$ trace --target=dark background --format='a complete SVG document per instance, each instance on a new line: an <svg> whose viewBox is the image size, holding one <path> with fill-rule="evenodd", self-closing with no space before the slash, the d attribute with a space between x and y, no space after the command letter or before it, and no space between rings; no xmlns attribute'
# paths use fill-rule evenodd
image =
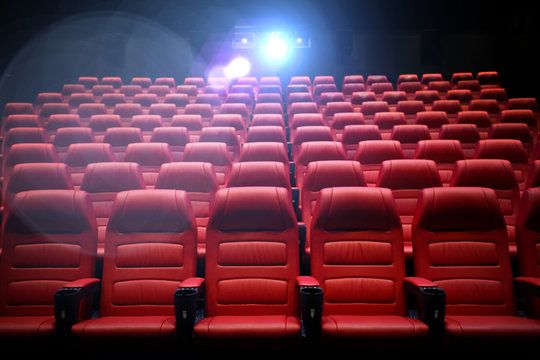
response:
<svg viewBox="0 0 540 360"><path fill-rule="evenodd" d="M63 83L75 82L79 75L120 75L127 81L133 76L172 76L182 78L190 74L205 75L212 64L227 61L235 54L231 51L230 38L235 25L255 25L272 30L290 26L303 26L311 35L312 48L298 49L287 66L270 68L258 63L254 53L244 52L245 56L251 59L258 75L316 75L333 74L339 82L345 73L388 74L393 80L401 73L441 72L448 75L456 71L498 70L510 96L540 96L540 65L536 53L540 47L539 13L528 2L464 1L411 0L407 1L259 1L219 1L65 0L3 1L0 5L0 27L1 41L0 64L0 103L7 101L32 101L36 93L42 91L58 91Z"/></svg>

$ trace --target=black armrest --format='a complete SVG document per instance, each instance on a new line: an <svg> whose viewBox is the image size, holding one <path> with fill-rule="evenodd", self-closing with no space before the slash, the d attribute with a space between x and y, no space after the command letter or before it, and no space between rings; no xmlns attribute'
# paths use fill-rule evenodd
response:
<svg viewBox="0 0 540 360"><path fill-rule="evenodd" d="M299 290L301 319L305 332L306 339L311 342L318 342L321 332L321 325L323 301L324 292L319 283L316 279L310 276L297 276L297 282Z"/></svg>
<svg viewBox="0 0 540 360"><path fill-rule="evenodd" d="M540 319L540 308L539 304L540 294L540 278L532 277L516 277L515 280L516 287L522 294L524 300L526 315L531 318Z"/></svg>
<svg viewBox="0 0 540 360"><path fill-rule="evenodd" d="M295 163L291 161L290 163L289 161L289 174L291 186L296 186L296 176L295 178L296 168Z"/></svg>
<svg viewBox="0 0 540 360"><path fill-rule="evenodd" d="M292 187L292 202L294 210L296 215L297 221L301 221L301 214L299 210L300 194L299 188L295 187Z"/></svg>
<svg viewBox="0 0 540 360"><path fill-rule="evenodd" d="M426 279L415 277L409 277L404 279L404 287L406 292L414 296L416 300L418 308L418 315L420 320L427 324L432 334L437 335L441 334L444 328L445 315L446 293L434 283Z"/></svg>
<svg viewBox="0 0 540 360"><path fill-rule="evenodd" d="M56 331L59 336L66 336L70 335L72 325L84 319L90 318L90 313L93 297L97 294L100 287L100 280L95 278L85 278L64 285L64 287L55 293L54 301L55 313Z"/></svg>
<svg viewBox="0 0 540 360"><path fill-rule="evenodd" d="M190 342L193 336L193 332L196 318L197 304L198 298L202 291L204 280L203 278L191 278L185 280L178 289L174 292L174 300L176 324L178 339L183 343Z"/></svg>

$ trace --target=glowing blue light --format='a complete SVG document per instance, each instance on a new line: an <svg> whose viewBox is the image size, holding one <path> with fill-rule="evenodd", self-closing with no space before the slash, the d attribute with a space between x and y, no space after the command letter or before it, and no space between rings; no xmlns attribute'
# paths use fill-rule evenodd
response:
<svg viewBox="0 0 540 360"><path fill-rule="evenodd" d="M279 32L271 32L267 39L263 44L263 53L268 61L277 62L282 62L286 60L288 56L290 51L290 47L288 39L284 35Z"/></svg>
<svg viewBox="0 0 540 360"><path fill-rule="evenodd" d="M251 69L251 63L246 59L241 57L237 57L230 62L224 69L225 76L229 79L233 79L241 77L248 75Z"/></svg>
<svg viewBox="0 0 540 360"><path fill-rule="evenodd" d="M242 38L241 40L242 44L247 44L248 43L248 39L246 38Z"/></svg>

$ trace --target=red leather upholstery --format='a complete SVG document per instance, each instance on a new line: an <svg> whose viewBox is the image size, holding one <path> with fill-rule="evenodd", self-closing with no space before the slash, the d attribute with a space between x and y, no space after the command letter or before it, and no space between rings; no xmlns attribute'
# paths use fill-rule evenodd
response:
<svg viewBox="0 0 540 360"><path fill-rule="evenodd" d="M191 97L195 97L196 96L198 92L197 87L196 85L192 85L188 84L189 85L178 85L176 88L176 92L178 93L185 94Z"/></svg>
<svg viewBox="0 0 540 360"><path fill-rule="evenodd" d="M174 78L172 77L160 77L156 78L154 83L155 85L166 86L173 88L176 87L176 83Z"/></svg>
<svg viewBox="0 0 540 360"><path fill-rule="evenodd" d="M296 167L296 187L302 188L304 174L309 163L313 161L340 160L345 160L346 156L342 143L330 141L310 141L302 144L295 161Z"/></svg>
<svg viewBox="0 0 540 360"><path fill-rule="evenodd" d="M431 160L426 160L416 159L414 160L387 160L382 162L377 181L376 186L391 189L394 199L397 211L400 218L403 230L404 253L407 259L412 259L412 233L411 226L418 198L423 188L438 187L443 186L435 162Z"/></svg>
<svg viewBox="0 0 540 360"><path fill-rule="evenodd" d="M397 159L403 159L404 155L402 150L401 145L398 141L386 140L369 140L360 142L353 160L360 161L366 182L369 186L374 186L377 180L378 175L381 163L386 160Z"/></svg>
<svg viewBox="0 0 540 360"><path fill-rule="evenodd" d="M55 148L52 144L40 143L25 143L21 144L14 144L4 156L3 170L4 184L9 177L10 173L15 165L25 163L50 163L59 161Z"/></svg>
<svg viewBox="0 0 540 360"><path fill-rule="evenodd" d="M521 141L523 143L530 143L534 140L528 125L524 123L500 123L498 124L493 124L490 129L488 136L489 139L513 139Z"/></svg>
<svg viewBox="0 0 540 360"><path fill-rule="evenodd" d="M407 96L405 92L406 91L385 91L383 94L382 101L386 102L390 105L394 105L398 104L399 101L403 101L407 100Z"/></svg>
<svg viewBox="0 0 540 360"><path fill-rule="evenodd" d="M320 76L315 76L313 82L313 86L315 87L320 84L335 84L335 81L333 76L329 75L318 75Z"/></svg>
<svg viewBox="0 0 540 360"><path fill-rule="evenodd" d="M88 165L81 184L81 190L88 192L88 196L92 203L97 221L98 231L98 255L100 258L103 256L106 227L110 217L113 203L117 194L122 191L140 189L145 189L144 180L139 167L137 163L125 163L106 162L104 163L93 163Z"/></svg>
<svg viewBox="0 0 540 360"><path fill-rule="evenodd" d="M457 83L456 88L459 89L467 89L473 92L479 92L480 90L480 83L476 80L471 80L468 79L464 80L458 80ZM454 81L454 78L451 80Z"/></svg>
<svg viewBox="0 0 540 360"><path fill-rule="evenodd" d="M363 101L361 107L361 111L364 115L365 116L371 116L381 112L389 112L390 110L387 103L383 101Z"/></svg>
<svg viewBox="0 0 540 360"><path fill-rule="evenodd" d="M215 172L212 164L201 162L185 162L181 163L175 163L163 164L159 173L156 184L156 189L173 189L185 191L191 203L197 227L198 235L197 251L199 259L204 259L206 251L206 229L210 212L213 204L215 194L218 189L218 184Z"/></svg>
<svg viewBox="0 0 540 360"><path fill-rule="evenodd" d="M110 114L106 114L99 115L91 115L88 127L89 126L93 131L98 132L103 132L112 127L120 127L121 125L120 117L117 115Z"/></svg>
<svg viewBox="0 0 540 360"><path fill-rule="evenodd" d="M254 114L251 123L251 127L260 126L279 126L283 128L285 128L284 120L283 119L283 115L277 114Z"/></svg>
<svg viewBox="0 0 540 360"><path fill-rule="evenodd" d="M132 118L130 125L132 127L139 128L141 131L146 132L152 131L155 128L162 126L162 119L160 115L137 115Z"/></svg>
<svg viewBox="0 0 540 360"><path fill-rule="evenodd" d="M346 102L342 101L341 102L335 101L331 102L327 102L326 106L324 113L324 116L327 117L332 118L335 114L340 113L351 113L353 112L353 108L350 102Z"/></svg>
<svg viewBox="0 0 540 360"><path fill-rule="evenodd" d="M475 159L471 160L461 160L456 162L454 172L450 182L450 186L480 187L490 188L494 190L499 201L501 212L504 217L507 226L508 234L508 243L510 254L514 258L516 254L515 233L515 225L517 212L520 196L519 187L511 164L507 160L493 159Z"/></svg>
<svg viewBox="0 0 540 360"><path fill-rule="evenodd" d="M122 118L126 118L124 119L131 118L137 115L142 115L142 111L141 104L137 102L137 97L141 96L142 95L149 95L147 94L139 94L135 96L134 103L120 104L115 105L114 112L114 114L118 115Z"/></svg>
<svg viewBox="0 0 540 360"><path fill-rule="evenodd" d="M257 104L268 103L280 103L282 102L282 98L281 94L277 93L262 93L260 90L259 93L257 97Z"/></svg>
<svg viewBox="0 0 540 360"><path fill-rule="evenodd" d="M64 84L62 90L62 95L67 96L68 96L74 93L83 93L87 90L85 90L85 86L81 84Z"/></svg>
<svg viewBox="0 0 540 360"><path fill-rule="evenodd" d="M457 140L462 143L476 144L480 139L480 135L476 124L465 124L450 124L442 125L441 130L439 136L440 139L451 140Z"/></svg>
<svg viewBox="0 0 540 360"><path fill-rule="evenodd" d="M418 81L407 81L403 82L400 82L398 86L398 90L403 91L408 94L413 94L417 91L421 91L423 88L422 84Z"/></svg>
<svg viewBox="0 0 540 360"><path fill-rule="evenodd" d="M317 99L319 99L323 93L336 92L337 92L337 88L335 84L333 83L325 83L323 84L318 84L314 85L313 90L313 96Z"/></svg>
<svg viewBox="0 0 540 360"><path fill-rule="evenodd" d="M195 103L200 104L208 104L213 107L219 107L221 104L221 100L218 94L214 93L200 93L196 96Z"/></svg>
<svg viewBox="0 0 540 360"><path fill-rule="evenodd" d="M375 75L368 75L366 82L367 85L371 85L377 83L385 83L389 82L387 76L383 75L379 75L373 74Z"/></svg>
<svg viewBox="0 0 540 360"><path fill-rule="evenodd" d="M537 127L537 120L532 110L504 110L501 114L501 120L500 118L501 123L524 123L532 127Z"/></svg>
<svg viewBox="0 0 540 360"><path fill-rule="evenodd" d="M82 76L78 78L78 83L83 85L88 89L90 89L93 85L97 85L99 82L97 77L92 77Z"/></svg>
<svg viewBox="0 0 540 360"><path fill-rule="evenodd" d="M414 100L418 100L423 102L425 105L433 104L434 101L440 100L440 96L438 92L434 90L422 90L420 91L416 91L414 98Z"/></svg>
<svg viewBox="0 0 540 360"><path fill-rule="evenodd" d="M426 111L425 106L423 102L418 100L410 100L408 101L400 101L397 106L396 111L401 112L408 116L409 115L414 115L419 112Z"/></svg>
<svg viewBox="0 0 540 360"><path fill-rule="evenodd" d="M287 167L281 162L257 161L251 162L241 162L233 164L229 178L227 183L227 187L267 186L280 187L284 188L291 192L291 188L288 171Z"/></svg>
<svg viewBox="0 0 540 360"><path fill-rule="evenodd" d="M116 76L110 76L106 77L102 77L101 82L102 85L109 85L114 87L115 88L120 88L123 84L123 82L121 78Z"/></svg>
<svg viewBox="0 0 540 360"><path fill-rule="evenodd" d="M525 185L526 175L528 168L528 157L526 149L519 140L505 139L490 139L479 141L477 144L474 157L480 159L503 159L507 160L511 163L521 190L523 190Z"/></svg>
<svg viewBox="0 0 540 360"><path fill-rule="evenodd" d="M528 170L526 184L526 188L536 187L540 187L540 160L534 160L530 165L530 166Z"/></svg>
<svg viewBox="0 0 540 360"><path fill-rule="evenodd" d="M283 107L281 103L257 103L254 109L254 114L278 114L283 116Z"/></svg>
<svg viewBox="0 0 540 360"><path fill-rule="evenodd" d="M184 108L189 102L189 97L185 94L167 94L164 99L164 103L169 104L173 104L178 108Z"/></svg>
<svg viewBox="0 0 540 360"><path fill-rule="evenodd" d="M124 95L128 97L132 97L136 95L143 92L142 87L148 88L151 84L151 79L147 78L146 80L138 80L135 78L131 80L131 85L124 85L120 87L119 92ZM133 82L135 79L135 83Z"/></svg>
<svg viewBox="0 0 540 360"><path fill-rule="evenodd" d="M428 332L427 326L419 321L407 317L403 293L403 279L405 275L401 226L394 204L391 191L383 188L359 188L344 187L323 189L316 207L311 227L311 273L323 286L325 292L324 296L322 330L324 342L334 344L345 344L366 347L386 347L396 345L417 346L426 340Z"/></svg>
<svg viewBox="0 0 540 360"><path fill-rule="evenodd" d="M195 115L187 115L175 115L171 122L171 126L176 127L185 127L191 134L194 132L200 131L203 127L202 119L201 115L193 114Z"/></svg>
<svg viewBox="0 0 540 360"><path fill-rule="evenodd" d="M310 253L310 238L309 234L312 217L322 189L333 187L350 187L355 186L362 187L366 185L360 164L356 161L342 160L337 160L333 161L315 161L308 164L305 174L303 185L301 189L302 219L306 226L308 233L306 244L306 254Z"/></svg>
<svg viewBox="0 0 540 360"><path fill-rule="evenodd" d="M60 128L67 127L81 127L79 115L75 114L54 114L51 115L47 124L47 131L55 131Z"/></svg>
<svg viewBox="0 0 540 360"><path fill-rule="evenodd" d="M115 158L119 161L123 159L125 151L128 145L134 143L139 143L143 142L142 132L139 128L127 127L113 127L107 129L103 141L104 143L108 143L112 146L112 150L115 155Z"/></svg>
<svg viewBox="0 0 540 360"><path fill-rule="evenodd" d="M317 125L319 126L302 126L294 131L294 136L291 131L291 135L293 144L293 158L297 157L299 153L301 145L306 142L319 141L328 141L332 142L334 139L330 128L326 126ZM320 114L317 115L320 116Z"/></svg>
<svg viewBox="0 0 540 360"><path fill-rule="evenodd" d="M286 145L286 139L285 132L283 128L279 126L253 126L249 128L246 140L247 143L258 142L278 142Z"/></svg>
<svg viewBox="0 0 540 360"><path fill-rule="evenodd" d="M449 81L445 81L441 79L441 80L434 81L430 81L428 84L428 90L434 90L439 92L440 93L446 93L451 89L451 85Z"/></svg>
<svg viewBox="0 0 540 360"><path fill-rule="evenodd" d="M366 102L372 102L376 101L376 96L374 92L370 91L360 91L358 92L354 92L352 95L351 99L351 103L355 105L362 105Z"/></svg>
<svg viewBox="0 0 540 360"><path fill-rule="evenodd" d="M425 125L431 129L435 129L440 128L449 122L448 118L445 112L439 111L423 111L425 112L420 112L416 114L416 118L415 123L421 125Z"/></svg>
<svg viewBox="0 0 540 360"><path fill-rule="evenodd" d="M174 161L178 161L182 160L185 145L190 142L189 134L186 128L182 127L160 127L154 129L150 138L150 142L156 142L167 143L172 154Z"/></svg>
<svg viewBox="0 0 540 360"><path fill-rule="evenodd" d="M352 159L358 147L359 142L369 140L382 140L382 136L378 126L376 125L345 125L341 140L347 153L347 158Z"/></svg>
<svg viewBox="0 0 540 360"><path fill-rule="evenodd" d="M465 156L458 140L438 140L424 140L419 142L417 148L414 158L417 159L426 159L435 161L443 184L444 186L448 186L454 167L455 162L459 160L463 160Z"/></svg>
<svg viewBox="0 0 540 360"><path fill-rule="evenodd" d="M448 90L446 99L451 100L457 100L462 104L466 104L470 103L473 99L473 96L470 89L455 89L453 90Z"/></svg>
<svg viewBox="0 0 540 360"><path fill-rule="evenodd" d="M423 74L421 80L422 84L426 85L433 81L443 81L443 77L442 74L438 73L425 73L427 74Z"/></svg>
<svg viewBox="0 0 540 360"><path fill-rule="evenodd" d="M136 94L133 98L133 104L139 106L141 106L147 108L154 104L158 103L159 99L158 100L158 95L153 93L139 93L141 94ZM137 111L134 106L133 108L133 112ZM136 114L132 114L135 115L139 115L138 113ZM131 116L127 116L125 117L129 117Z"/></svg>
<svg viewBox="0 0 540 360"><path fill-rule="evenodd" d="M89 93L73 93L75 94L71 94L69 98L68 103L71 107L78 107L80 104L85 103L94 103L95 101L93 94Z"/></svg>
<svg viewBox="0 0 540 360"><path fill-rule="evenodd" d="M207 239L206 274L206 317L195 325L196 339L202 342L214 344L224 340L229 344L236 343L244 348L256 344L261 339L266 346L271 342L277 346L284 346L297 340L300 333L300 324L297 314L296 276L298 276L298 230L293 209L286 189L269 187L223 188L216 195L215 204L209 220Z"/></svg>
<svg viewBox="0 0 540 360"><path fill-rule="evenodd" d="M3 114L5 117L9 117L10 115L21 114L26 114L31 115L35 113L34 108L32 103L12 102L10 103L6 103Z"/></svg>
<svg viewBox="0 0 540 360"><path fill-rule="evenodd" d="M370 90L376 94L382 94L385 92L394 90L392 83L386 82L379 82L371 85Z"/></svg>
<svg viewBox="0 0 540 360"><path fill-rule="evenodd" d="M343 84L354 83L364 83L364 79L363 75L345 75L343 79Z"/></svg>
<svg viewBox="0 0 540 360"><path fill-rule="evenodd" d="M186 77L183 84L186 85L194 85L198 88L201 88L205 86L205 82L204 78L200 77Z"/></svg>
<svg viewBox="0 0 540 360"><path fill-rule="evenodd" d="M58 114L70 114L70 109L68 104L66 103L47 103L42 106L40 111L39 112L40 117L43 119L48 118L53 115Z"/></svg>
<svg viewBox="0 0 540 360"><path fill-rule="evenodd" d="M296 114L305 114L312 113L316 114L319 112L318 109L317 104L314 102L301 102L299 103L292 103L289 108L288 110L288 114L289 118L293 118Z"/></svg>
<svg viewBox="0 0 540 360"><path fill-rule="evenodd" d="M531 98L513 98L508 100L508 108L509 110L516 109L526 109L530 110L534 112L538 112L538 104L535 98Z"/></svg>
<svg viewBox="0 0 540 360"><path fill-rule="evenodd" d="M134 162L139 164L145 184L147 188L153 188L156 182L160 167L163 163L168 163L173 161L173 157L168 144L166 143L136 143L134 144L129 144L124 157L124 162Z"/></svg>
<svg viewBox="0 0 540 360"><path fill-rule="evenodd" d="M113 207L110 221L107 227L106 242L100 310L100 317L75 324L72 328L73 335L87 340L96 339L107 341L125 339L144 338L145 341L160 340L171 340L175 334L175 327L173 297L174 292L185 279L194 276L196 265L196 229L193 214L185 192L174 190L133 190L119 193Z"/></svg>
<svg viewBox="0 0 540 360"><path fill-rule="evenodd" d="M90 144L73 144L68 147L65 163L69 166L72 180L75 186L80 186L82 182L83 177L86 170L86 166L91 163L104 162L114 162L114 156L110 144L102 143L94 143Z"/></svg>
<svg viewBox="0 0 540 360"><path fill-rule="evenodd" d="M465 343L478 347L491 340L491 346L502 345L499 341L521 341L531 346L540 336L540 321L515 317L515 302L513 294L512 278L507 241L506 225L494 190L485 188L433 188L423 190L413 224L413 237L415 274L433 281L446 292L446 338L452 346Z"/></svg>
<svg viewBox="0 0 540 360"><path fill-rule="evenodd" d="M478 72L476 79L478 80L481 85L498 85L499 83L499 76L497 71L485 71L483 72Z"/></svg>
<svg viewBox="0 0 540 360"><path fill-rule="evenodd" d="M452 84L456 85L459 81L468 80L474 80L474 77L472 73L470 72L455 72L457 73L453 73L451 79Z"/></svg>
<svg viewBox="0 0 540 360"><path fill-rule="evenodd" d="M402 144L403 151L406 158L412 158L415 152L418 142L424 140L431 140L429 129L426 125L397 125L392 128L391 139L398 141Z"/></svg>
<svg viewBox="0 0 540 360"><path fill-rule="evenodd" d="M405 114L401 112L381 112L375 114L374 120L374 124L378 126L382 130L391 130L394 126L399 125L403 125L407 124Z"/></svg>
<svg viewBox="0 0 540 360"><path fill-rule="evenodd" d="M111 85L101 84L97 84L93 86L92 87L91 91L94 96L97 97L101 96L107 93L114 93L114 87ZM71 90L66 93L66 88L64 85L63 94L64 95L71 95L72 91L73 90ZM77 92L82 92L80 91L74 91Z"/></svg>
<svg viewBox="0 0 540 360"><path fill-rule="evenodd" d="M203 128L199 140L200 143L205 143L209 142L216 143L225 143L230 154L232 159L235 160L238 158L240 150L240 145L238 137L236 135L234 127L219 127L209 127Z"/></svg>
<svg viewBox="0 0 540 360"><path fill-rule="evenodd" d="M189 162L208 162L213 165L219 185L224 186L229 175L232 164L232 159L225 143L219 143L209 142L207 143L191 143L186 145L184 155L184 161Z"/></svg>
<svg viewBox="0 0 540 360"><path fill-rule="evenodd" d="M364 125L365 123L363 114L354 112L348 112L346 113L337 113L333 116L333 120L331 121L330 126L332 128L335 137L337 141L342 141L342 136L345 126L354 125Z"/></svg>
<svg viewBox="0 0 540 360"><path fill-rule="evenodd" d="M107 110L105 106L105 104L99 103L85 103L80 105L79 106L77 112L81 119L88 119L92 117L94 115L103 115L107 114Z"/></svg>
<svg viewBox="0 0 540 360"><path fill-rule="evenodd" d="M503 88L484 88L486 89L481 89L480 95L480 99L493 99L499 102L506 102L508 99L507 93L505 89Z"/></svg>
<svg viewBox="0 0 540 360"><path fill-rule="evenodd" d="M8 214L5 223L2 260L0 264L0 337L4 340L11 338L37 338L45 336L54 336L54 293L70 281L94 276L97 235L96 225L91 206L84 192L69 190L36 190L17 194L13 200L11 210Z"/></svg>
<svg viewBox="0 0 540 360"><path fill-rule="evenodd" d="M245 125L241 114L217 114L213 116L210 126L215 127L233 127L237 136L241 140L245 139L246 133Z"/></svg>
<svg viewBox="0 0 540 360"><path fill-rule="evenodd" d="M404 82L419 82L419 79L417 74L401 74L398 76L397 83L398 84L400 84Z"/></svg>
<svg viewBox="0 0 540 360"><path fill-rule="evenodd" d="M479 99L475 100L472 100L468 108L472 111L485 111L489 113L490 115L494 114L498 114L500 113L500 109L497 100L491 99Z"/></svg>
<svg viewBox="0 0 540 360"><path fill-rule="evenodd" d="M239 158L239 162L260 161L275 161L283 163L288 170L289 162L286 150L282 143L272 142L258 142L256 143L247 143L243 145Z"/></svg>
<svg viewBox="0 0 540 360"><path fill-rule="evenodd" d="M489 128L492 124L492 123L489 117L489 113L485 111L481 110L474 111L465 111L458 113L457 124L474 124L480 128Z"/></svg>
<svg viewBox="0 0 540 360"><path fill-rule="evenodd" d="M447 113L449 115L454 115L459 113L462 109L460 102L457 100L438 100L433 102L432 111L443 111ZM429 86L433 86L431 82Z"/></svg>
<svg viewBox="0 0 540 360"><path fill-rule="evenodd" d="M345 98L342 92L324 92L326 93L322 93L320 97L318 102L320 106L326 106L331 102L345 102ZM350 107L350 102L347 102ZM352 112L352 107L351 110Z"/></svg>
<svg viewBox="0 0 540 360"><path fill-rule="evenodd" d="M4 136L2 146L3 144L3 153L7 154L8 149L14 144L31 143L46 143L46 134L42 128L34 127L18 127L16 128L11 128Z"/></svg>
<svg viewBox="0 0 540 360"><path fill-rule="evenodd" d="M29 114L14 114L7 116L3 122L2 127L4 135L12 128L29 127L35 128L36 127L40 127L39 117L37 115Z"/></svg>
<svg viewBox="0 0 540 360"><path fill-rule="evenodd" d="M208 104L188 104L185 109L184 114L191 115L200 115L204 121L208 122L212 116L213 112L211 106Z"/></svg>
<svg viewBox="0 0 540 360"><path fill-rule="evenodd" d="M92 129L87 127L68 127L64 128L61 128L57 130L53 143L58 150L59 151L66 151L68 146L72 144L83 143L92 143L95 141Z"/></svg>

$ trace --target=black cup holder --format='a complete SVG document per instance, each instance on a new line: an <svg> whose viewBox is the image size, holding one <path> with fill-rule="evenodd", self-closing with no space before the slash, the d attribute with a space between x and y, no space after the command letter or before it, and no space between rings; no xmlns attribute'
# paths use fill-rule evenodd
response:
<svg viewBox="0 0 540 360"><path fill-rule="evenodd" d="M175 291L174 296L175 314L177 326L178 337L184 341L190 340L193 335L193 328L195 323L198 295L198 289L194 288L180 288Z"/></svg>

